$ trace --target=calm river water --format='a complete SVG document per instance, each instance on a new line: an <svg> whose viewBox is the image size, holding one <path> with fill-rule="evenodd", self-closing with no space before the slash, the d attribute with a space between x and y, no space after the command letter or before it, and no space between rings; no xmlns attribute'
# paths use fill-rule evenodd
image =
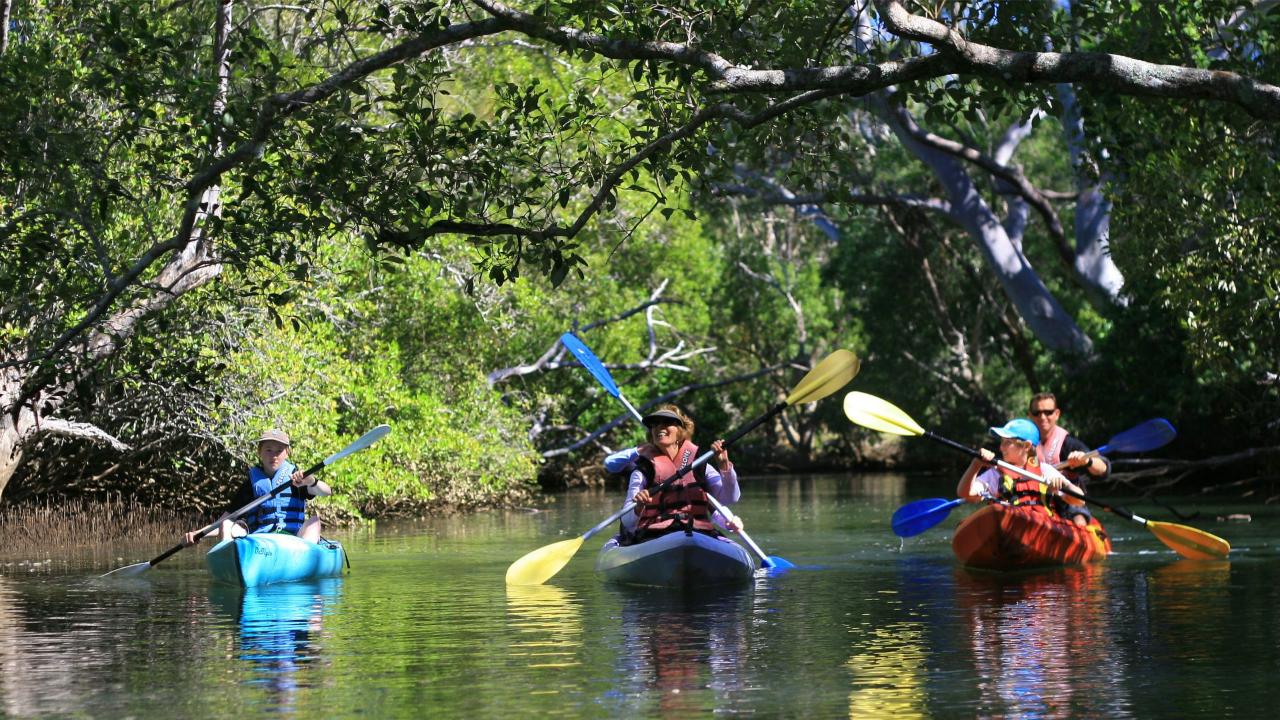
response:
<svg viewBox="0 0 1280 720"><path fill-rule="evenodd" d="M802 566L779 576L760 575L751 587L690 597L606 587L593 575L593 561L604 534L589 541L565 569L544 586L509 590L502 581L506 566L529 550L579 534L615 510L616 492L573 492L545 499L541 512L503 511L410 524L379 524L376 530L336 536L348 546L353 568L346 577L241 591L209 584L200 551L187 550L136 580L96 581L95 574L150 557L165 548L114 548L93 558L54 557L39 565L0 562L0 714L12 717L585 717L702 717L716 715L772 717L1273 717L1280 679L1280 508L1179 505L1208 515L1189 523L1229 539L1234 548L1230 562L1197 563L1178 559L1144 528L1102 512L1117 553L1094 567L1011 576L980 575L957 568L950 551L951 530L970 511L958 508L943 524L901 545L888 528L889 515L902 503L953 491L955 481L858 475L744 479L745 500L737 508L764 549ZM1229 512L1251 512L1252 524L1224 524L1213 519ZM1158 507L1131 508L1155 519L1176 520Z"/></svg>

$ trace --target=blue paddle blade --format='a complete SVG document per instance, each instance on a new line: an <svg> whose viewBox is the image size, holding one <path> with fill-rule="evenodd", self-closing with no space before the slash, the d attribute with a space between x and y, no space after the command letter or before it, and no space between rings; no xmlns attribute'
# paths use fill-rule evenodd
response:
<svg viewBox="0 0 1280 720"><path fill-rule="evenodd" d="M762 561L762 566L767 569L776 571L789 570L798 566L785 559L777 556L768 556L767 559Z"/></svg>
<svg viewBox="0 0 1280 720"><path fill-rule="evenodd" d="M620 392L609 372L602 363L586 345L571 332L566 332L561 336L560 341L602 385L610 394L616 398L620 397Z"/></svg>
<svg viewBox="0 0 1280 720"><path fill-rule="evenodd" d="M1172 441L1176 436L1176 431L1168 421L1162 418L1155 418L1142 423L1111 438L1109 442L1098 449L1099 453L1111 452L1143 452L1160 448Z"/></svg>
<svg viewBox="0 0 1280 720"><path fill-rule="evenodd" d="M965 501L959 498L951 500L940 498L932 498L909 503L899 508L894 514L891 521L893 532L900 537L910 537L921 533L936 525L946 518L952 508L961 504Z"/></svg>

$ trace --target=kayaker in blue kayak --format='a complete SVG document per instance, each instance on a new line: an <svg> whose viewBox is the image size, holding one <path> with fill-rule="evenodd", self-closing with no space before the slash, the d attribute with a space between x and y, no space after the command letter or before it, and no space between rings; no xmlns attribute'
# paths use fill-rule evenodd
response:
<svg viewBox="0 0 1280 720"><path fill-rule="evenodd" d="M973 460L958 484L957 496L973 503L991 499L1003 500L1015 505L1040 505L1051 511L1060 513L1062 500L1071 505L1082 504L1083 500L1058 494L1057 490L1064 487L1079 493L1080 489L1050 465L1040 463L1037 459L1036 448L1040 442L1039 429L1029 420L1017 417L1001 427L991 427L990 432L1000 438L1000 455L1004 462L1027 471L1040 479L1033 480L992 465L995 461L995 453L985 447L980 449L981 458Z"/></svg>
<svg viewBox="0 0 1280 720"><path fill-rule="evenodd" d="M727 519L710 511L705 492L709 491L723 505L731 505L741 497L736 472L722 439L711 443L715 465L705 464L684 475L680 480L653 496L650 489L672 476L699 456L699 448L690 441L695 425L676 405L664 404L642 419L648 431L650 443L611 454L605 461L606 469L613 473L630 472L626 500L636 501L636 511L622 517L622 530L616 541L621 544L630 544L670 532L687 529L708 534L717 534L716 524L735 532L742 526L737 518Z"/></svg>
<svg viewBox="0 0 1280 720"><path fill-rule="evenodd" d="M280 429L272 429L263 433L257 440L257 452L260 464L249 469L248 477L231 502L231 508L240 508L262 495L267 495L279 484L289 482L290 486L260 505L242 520L230 521L230 510L220 518L217 542L251 533L281 532L294 534L313 543L321 539L321 520L315 516L307 518L305 514L305 503L310 498L330 495L333 491L328 484L314 476L307 476L288 459L291 445L289 436ZM184 535L184 543L192 546L197 540L193 531Z"/></svg>
<svg viewBox="0 0 1280 720"><path fill-rule="evenodd" d="M1087 491L1087 481L1094 478L1104 481L1110 474L1110 462L1102 455L1089 455L1090 449L1085 443L1070 434L1058 424L1061 414L1061 409L1054 394L1049 392L1042 392L1033 396L1029 405L1029 415L1039 431L1042 442L1037 445L1037 458L1042 463L1053 466L1066 461L1068 468L1062 473L1080 487ZM1092 515L1085 506L1070 506L1065 515L1081 527L1088 525Z"/></svg>

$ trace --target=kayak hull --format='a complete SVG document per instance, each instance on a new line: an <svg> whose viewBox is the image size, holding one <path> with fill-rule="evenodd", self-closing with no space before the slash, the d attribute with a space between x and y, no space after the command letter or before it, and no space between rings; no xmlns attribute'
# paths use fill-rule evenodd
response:
<svg viewBox="0 0 1280 720"><path fill-rule="evenodd" d="M214 546L206 555L206 562L214 581L245 587L251 587L273 583L304 580L341 575L345 562L345 552L340 544L326 540L319 543L313 543L293 535L277 533L262 533L224 541Z"/></svg>
<svg viewBox="0 0 1280 720"><path fill-rule="evenodd" d="M1089 526L1083 528L1053 516L1040 507L990 504L968 517L957 527L952 542L953 552L963 565L987 570L1010 571L1037 568L1078 565L1101 560L1111 552L1110 542L1100 524L1094 519Z"/></svg>
<svg viewBox="0 0 1280 720"><path fill-rule="evenodd" d="M713 537L699 533L674 532L666 534L639 544L624 546L607 543L597 557L596 570L606 580L617 584L663 587L699 587L747 583L753 575L756 566L750 554L742 547L726 539Z"/></svg>

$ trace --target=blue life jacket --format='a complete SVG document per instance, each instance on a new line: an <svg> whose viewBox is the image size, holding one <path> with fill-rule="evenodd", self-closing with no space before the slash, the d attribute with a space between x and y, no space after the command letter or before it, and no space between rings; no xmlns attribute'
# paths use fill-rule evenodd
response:
<svg viewBox="0 0 1280 720"><path fill-rule="evenodd" d="M275 496L259 505L249 518L249 529L251 533L282 531L296 534L301 528L305 520L305 505L307 490L290 485ZM255 498L269 494L271 490L282 483L288 483L291 475L297 470L296 466L286 460L272 477L268 477L260 467L255 465L249 470L249 480Z"/></svg>

